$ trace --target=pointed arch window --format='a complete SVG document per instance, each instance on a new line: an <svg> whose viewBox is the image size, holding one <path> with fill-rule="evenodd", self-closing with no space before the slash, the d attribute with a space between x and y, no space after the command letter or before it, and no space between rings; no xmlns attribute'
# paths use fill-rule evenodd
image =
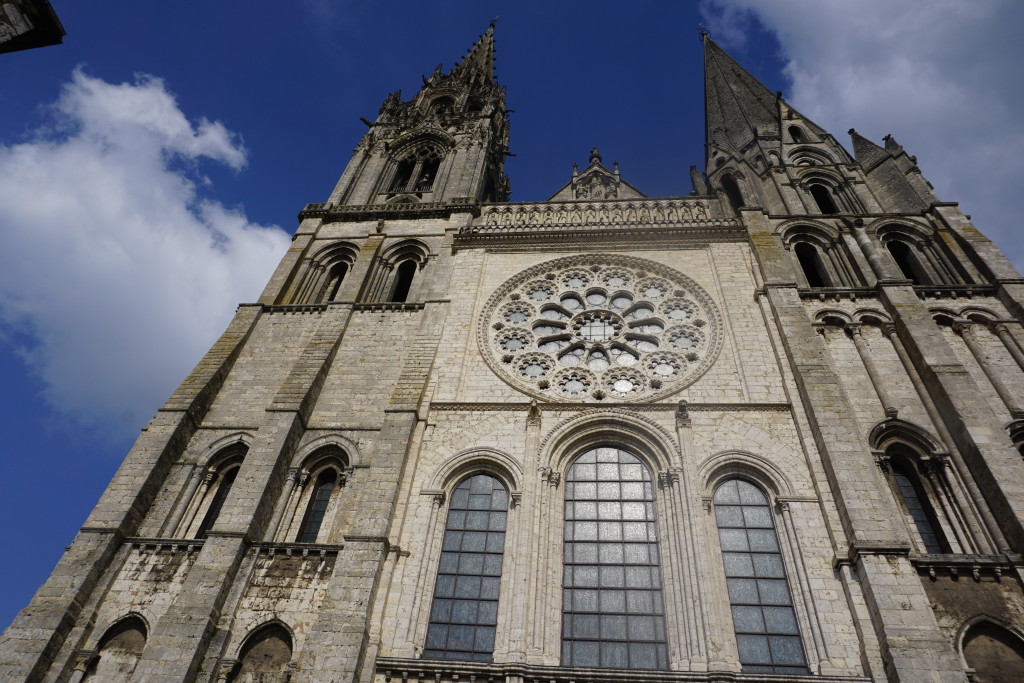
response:
<svg viewBox="0 0 1024 683"><path fill-rule="evenodd" d="M726 174L722 176L721 185L730 204L734 211L737 211L746 205L739 187L732 175Z"/></svg>
<svg viewBox="0 0 1024 683"><path fill-rule="evenodd" d="M807 281L808 286L814 288L831 286L830 280L821 260L821 255L815 246L806 242L796 242L793 249L799 263Z"/></svg>
<svg viewBox="0 0 1024 683"><path fill-rule="evenodd" d="M292 639L286 629L277 624L272 624L256 630L246 641L241 650L238 668L231 677L230 681L257 681L269 683L284 683L290 679L291 670L289 665L292 657Z"/></svg>
<svg viewBox="0 0 1024 683"><path fill-rule="evenodd" d="M767 497L761 489L746 480L736 478L720 483L714 495L715 512L739 656L743 672L760 672L799 675L809 674L772 514Z"/></svg>
<svg viewBox="0 0 1024 683"><path fill-rule="evenodd" d="M430 191L433 187L439 169L442 156L442 151L432 144L421 144L396 162L391 181L388 185L388 192L394 194L406 192L412 193Z"/></svg>
<svg viewBox="0 0 1024 683"><path fill-rule="evenodd" d="M214 495L196 535L197 538L206 538L210 530L216 522L222 510L224 504L232 488L240 468L240 462L219 472L214 483L215 489Z"/></svg>
<svg viewBox="0 0 1024 683"><path fill-rule="evenodd" d="M343 281L348 271L349 267L347 263L341 262L332 267L329 273L327 284L325 291L327 295L325 301L335 301L339 293Z"/></svg>
<svg viewBox="0 0 1024 683"><path fill-rule="evenodd" d="M600 447L583 453L571 465L566 478L565 507L562 664L566 666L635 669L668 669L659 548L657 538L652 480L646 466L634 455L620 448Z"/></svg>
<svg viewBox="0 0 1024 683"><path fill-rule="evenodd" d="M297 542L306 543L312 543L316 542L330 502L332 494L337 485L338 473L332 467L328 467L318 474L298 536Z"/></svg>
<svg viewBox="0 0 1024 683"><path fill-rule="evenodd" d="M831 215L839 213L839 209L829 188L822 184L818 183L814 183L809 186L809 190L821 214L827 215Z"/></svg>
<svg viewBox="0 0 1024 683"><path fill-rule="evenodd" d="M802 129L799 126L793 125L788 127L788 130L791 138L794 143L804 143L806 139L805 135Z"/></svg>
<svg viewBox="0 0 1024 683"><path fill-rule="evenodd" d="M490 662L493 656L509 497L507 489L499 480L489 474L477 474L464 479L452 494L442 546L423 658Z"/></svg>
<svg viewBox="0 0 1024 683"><path fill-rule="evenodd" d="M1024 680L1024 642L1015 634L991 622L983 621L970 628L965 635L963 641L963 657L968 666L975 671L970 680L980 683L996 683L1004 681Z"/></svg>
<svg viewBox="0 0 1024 683"><path fill-rule="evenodd" d="M82 681L129 680L136 667L147 640L147 629L140 617L130 616L119 621L109 628L101 639L97 648L97 656L90 665Z"/></svg>
<svg viewBox="0 0 1024 683"><path fill-rule="evenodd" d="M920 480L909 463L896 461L892 467L893 481L906 513L912 521L924 550L929 554L940 554L949 552L949 547L942 532L933 508L928 497L921 484Z"/></svg>

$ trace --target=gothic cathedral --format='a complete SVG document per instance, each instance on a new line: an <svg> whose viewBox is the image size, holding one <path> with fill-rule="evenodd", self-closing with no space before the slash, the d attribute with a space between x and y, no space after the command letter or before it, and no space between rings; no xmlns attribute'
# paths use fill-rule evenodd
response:
<svg viewBox="0 0 1024 683"><path fill-rule="evenodd" d="M704 36L706 161L687 194L649 198L594 150L547 202L511 203L503 167L509 136L505 91L495 80L493 25L449 73L438 68L411 99L388 95L327 201L305 206L291 246L257 303L242 304L226 331L149 423L53 573L0 640L0 678L11 681L393 682L870 681L1024 681L1024 330L1024 279L955 205L937 198L912 157L890 136L880 146L851 130L853 155Z"/></svg>

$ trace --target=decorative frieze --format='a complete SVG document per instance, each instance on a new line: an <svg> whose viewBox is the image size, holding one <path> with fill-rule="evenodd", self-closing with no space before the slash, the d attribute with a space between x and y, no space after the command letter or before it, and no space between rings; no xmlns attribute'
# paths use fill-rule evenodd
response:
<svg viewBox="0 0 1024 683"><path fill-rule="evenodd" d="M496 228L513 231L563 226L578 229L582 225L634 226L639 225L715 225L740 227L740 223L734 219L713 219L709 200L701 198L681 198L679 199L631 200L592 202L554 202L493 205L484 207L479 224L462 229L463 234L471 233L494 232Z"/></svg>

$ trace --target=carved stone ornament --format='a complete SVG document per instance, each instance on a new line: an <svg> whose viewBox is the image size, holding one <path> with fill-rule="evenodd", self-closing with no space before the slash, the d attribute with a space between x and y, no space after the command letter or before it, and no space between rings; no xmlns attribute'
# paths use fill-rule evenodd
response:
<svg viewBox="0 0 1024 683"><path fill-rule="evenodd" d="M496 374L519 390L543 400L600 402L649 401L675 393L696 381L715 362L722 344L721 317L709 295L689 277L664 265L636 257L604 255L582 255L553 260L528 269L504 283L488 301L478 326L478 342L485 360Z"/></svg>

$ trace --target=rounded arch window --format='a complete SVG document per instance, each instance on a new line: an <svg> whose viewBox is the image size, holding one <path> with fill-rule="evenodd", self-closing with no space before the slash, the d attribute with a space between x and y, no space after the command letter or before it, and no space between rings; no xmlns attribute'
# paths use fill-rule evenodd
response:
<svg viewBox="0 0 1024 683"><path fill-rule="evenodd" d="M627 257L589 256L559 259L530 268L506 282L488 302L479 326L479 343L489 365L510 384L530 394L550 400L647 400L677 391L696 380L715 360L722 342L717 308L701 287L681 273L651 261Z"/></svg>
<svg viewBox="0 0 1024 683"><path fill-rule="evenodd" d="M794 143L802 143L806 142L806 137L803 130L799 126L791 125L788 129L791 138Z"/></svg>
<svg viewBox="0 0 1024 683"><path fill-rule="evenodd" d="M970 628L964 636L963 645L963 657L969 667L975 670L971 679L973 683L1000 683L1005 681L1024 680L1024 642L1015 634L991 622L983 621Z"/></svg>
<svg viewBox="0 0 1024 683"><path fill-rule="evenodd" d="M147 629L142 619L136 616L130 616L119 621L109 628L101 639L97 648L97 655L82 681L128 680L136 667L147 640Z"/></svg>
<svg viewBox="0 0 1024 683"><path fill-rule="evenodd" d="M808 188L811 195L815 202L820 213L830 215L839 213L839 209L831 191L826 185L819 183L812 183Z"/></svg>
<svg viewBox="0 0 1024 683"><path fill-rule="evenodd" d="M737 211L746 205L741 191L734 177L729 174L722 175L721 185L732 208Z"/></svg>
<svg viewBox="0 0 1024 683"><path fill-rule="evenodd" d="M239 658L239 666L230 680L235 681L281 681L288 680L283 677L290 672L289 664L292 657L292 639L287 630L279 624L270 624L259 629L247 639L241 650Z"/></svg>
<svg viewBox="0 0 1024 683"><path fill-rule="evenodd" d="M634 454L621 448L605 446L588 450L577 457L567 470L565 491L564 573L562 665L566 666L635 669L668 669L660 561L652 477L646 465Z"/></svg>

